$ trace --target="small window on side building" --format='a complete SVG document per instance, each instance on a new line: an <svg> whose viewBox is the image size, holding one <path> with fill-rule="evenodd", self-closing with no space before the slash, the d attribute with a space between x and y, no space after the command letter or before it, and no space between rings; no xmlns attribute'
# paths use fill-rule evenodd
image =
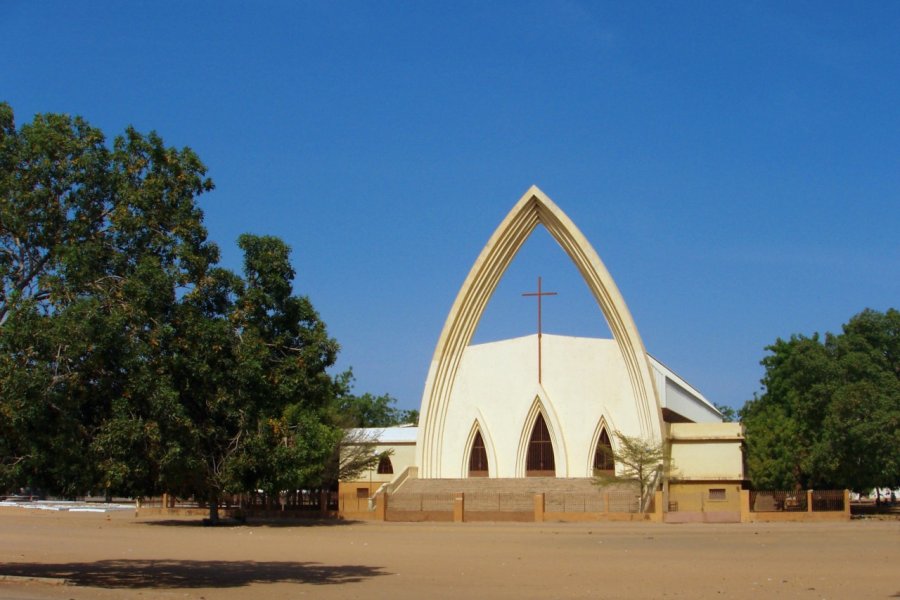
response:
<svg viewBox="0 0 900 600"><path fill-rule="evenodd" d="M711 488L709 490L708 499L711 501L723 501L727 500L726 491L724 488Z"/></svg>

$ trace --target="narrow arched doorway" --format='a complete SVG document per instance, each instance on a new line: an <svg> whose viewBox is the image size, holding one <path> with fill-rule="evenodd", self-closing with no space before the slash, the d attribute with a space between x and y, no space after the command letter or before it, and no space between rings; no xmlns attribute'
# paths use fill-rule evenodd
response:
<svg viewBox="0 0 900 600"><path fill-rule="evenodd" d="M604 475L612 475L615 471L615 461L610 438L605 428L602 429L595 449L593 467L593 473L595 476Z"/></svg>
<svg viewBox="0 0 900 600"><path fill-rule="evenodd" d="M555 477L555 464L553 448L550 434L543 416L540 412L533 427L528 447L526 462L526 477Z"/></svg>
<svg viewBox="0 0 900 600"><path fill-rule="evenodd" d="M489 475L487 456L485 445L480 431L477 431L475 435L470 453L468 473L469 477L488 477Z"/></svg>

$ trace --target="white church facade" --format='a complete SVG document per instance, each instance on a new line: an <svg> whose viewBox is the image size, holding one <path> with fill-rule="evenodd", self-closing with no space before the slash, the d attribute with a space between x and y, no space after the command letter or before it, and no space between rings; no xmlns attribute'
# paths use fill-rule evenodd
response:
<svg viewBox="0 0 900 600"><path fill-rule="evenodd" d="M474 264L455 301L438 340L425 384L418 428L393 428L372 433L379 438L378 450L392 450L390 469L384 466L354 482L342 482L342 494L355 486L360 496L364 486L370 496L383 484L399 484L408 479L518 479L531 477L590 478L599 473L622 469L615 461L619 434L667 446L674 464L668 477L655 483L665 493L669 505L702 503L713 494L723 510L736 510L743 479L742 430L738 424L722 423L722 415L700 392L647 353L625 301L596 252L572 221L540 190L533 186L516 204L496 230ZM547 229L579 270L598 306L597 319L605 319L614 339L538 334L474 345L471 339L492 293L523 243L539 224Z"/></svg>
<svg viewBox="0 0 900 600"><path fill-rule="evenodd" d="M615 454L616 431L635 438L642 434L634 407L629 378L614 340L561 336L544 334L541 341L542 371L539 383L536 360L538 335L468 346L464 351L449 400L434 466L434 477L463 478L473 476L513 478L530 476L593 477L598 467L598 447L601 443L610 444ZM652 376L661 391L661 406L680 420L699 422L722 422L718 411L697 392L652 357L648 357ZM543 452L530 443L535 436L542 436L549 443ZM474 456L476 447L482 448L486 463Z"/></svg>

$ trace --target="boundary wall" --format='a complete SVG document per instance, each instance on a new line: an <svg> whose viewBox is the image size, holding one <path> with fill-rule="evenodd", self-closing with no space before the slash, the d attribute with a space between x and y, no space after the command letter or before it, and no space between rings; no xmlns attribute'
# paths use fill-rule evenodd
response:
<svg viewBox="0 0 900 600"><path fill-rule="evenodd" d="M740 507L736 510L723 510L717 509L668 511L661 491L655 492L652 502L646 512L641 512L636 501L633 506L623 507L608 498L585 503L582 495L574 494L563 500L561 494L541 493L530 495L531 506L525 506L528 498L523 494L508 506L485 507L485 494L457 494L407 495L393 506L394 496L382 493L372 498L372 509L364 516L357 513L342 513L341 518L401 522L606 522L636 521L670 523L723 523L850 521L849 490L824 492L811 490L802 491L791 496L802 495L805 502L767 508L751 509L751 490L739 490ZM826 493L831 500L826 504L819 498ZM761 494L780 494L780 492L757 492Z"/></svg>

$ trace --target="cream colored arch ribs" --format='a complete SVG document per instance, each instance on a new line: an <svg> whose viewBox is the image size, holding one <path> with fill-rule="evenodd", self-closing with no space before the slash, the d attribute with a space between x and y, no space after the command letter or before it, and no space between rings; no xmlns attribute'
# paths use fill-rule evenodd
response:
<svg viewBox="0 0 900 600"><path fill-rule="evenodd" d="M423 394L420 425L417 444L417 463L420 468L420 478L441 478L440 454L443 443L443 432L452 389L464 350L469 344L487 304L501 278L523 244L538 224L542 224L559 244L577 267L598 304L617 343L626 367L634 399L634 406L642 436L658 441L662 439L662 422L660 404L644 346L632 317L614 281L593 248L571 220L538 187L532 186L520 199L494 232L473 266L461 288L446 321L433 356Z"/></svg>

